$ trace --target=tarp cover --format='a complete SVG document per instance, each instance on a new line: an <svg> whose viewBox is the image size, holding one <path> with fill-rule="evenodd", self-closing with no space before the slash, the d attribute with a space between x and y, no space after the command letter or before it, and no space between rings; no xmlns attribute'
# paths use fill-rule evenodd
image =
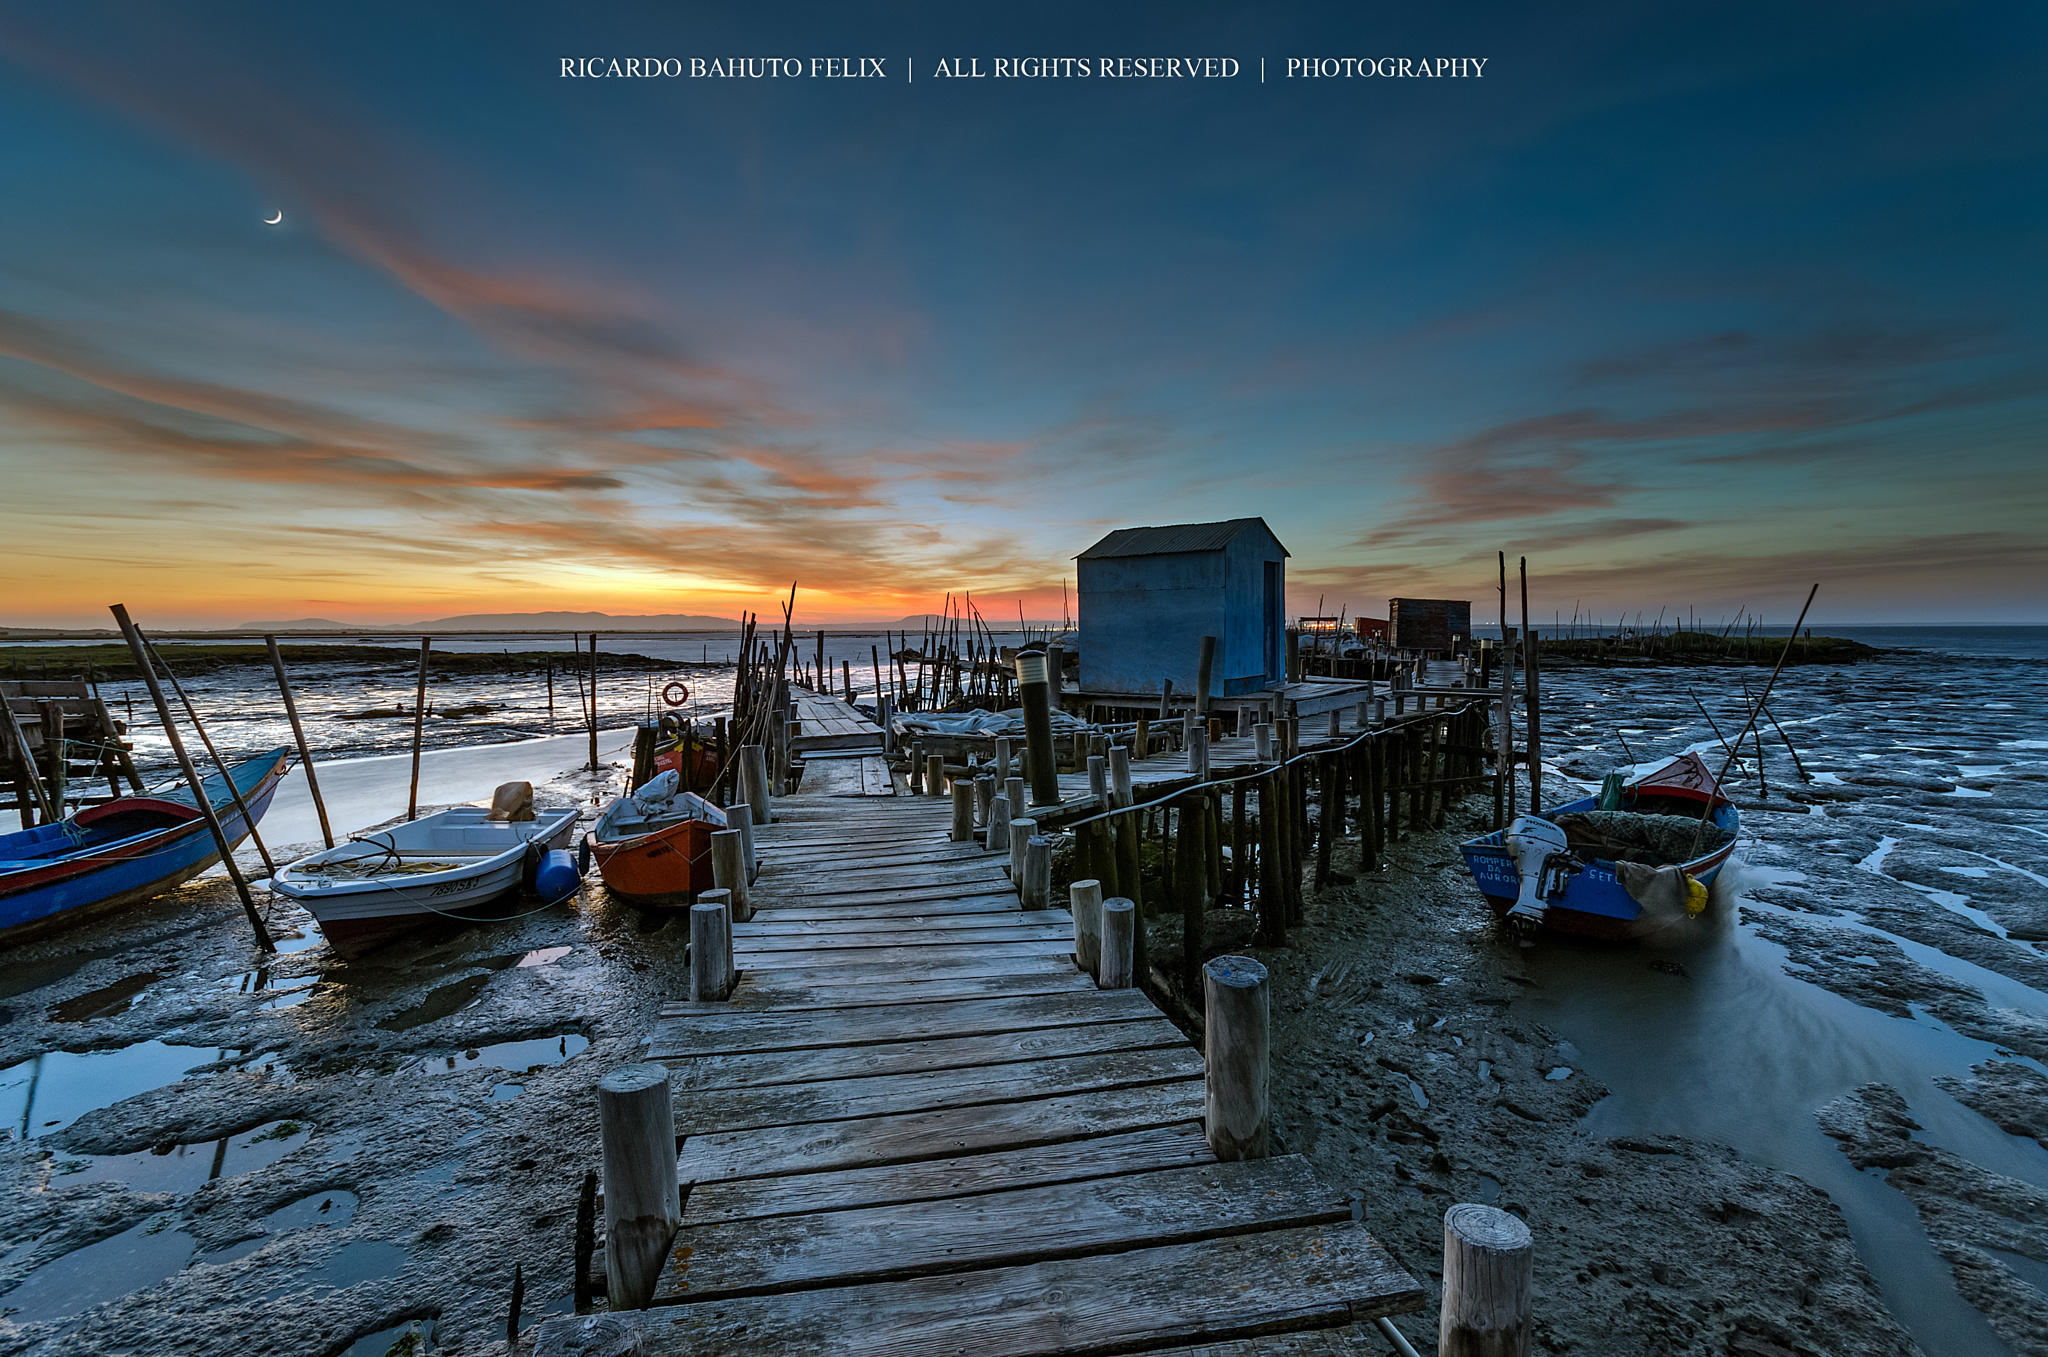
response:
<svg viewBox="0 0 2048 1357"><path fill-rule="evenodd" d="M891 725L896 734L914 737L927 734L961 736L1008 737L1019 739L1024 737L1024 717L1021 707L1002 712L983 711L898 713L894 717ZM1067 734L1089 729L1087 722L1061 711L1053 710L1051 714L1051 728L1056 735Z"/></svg>

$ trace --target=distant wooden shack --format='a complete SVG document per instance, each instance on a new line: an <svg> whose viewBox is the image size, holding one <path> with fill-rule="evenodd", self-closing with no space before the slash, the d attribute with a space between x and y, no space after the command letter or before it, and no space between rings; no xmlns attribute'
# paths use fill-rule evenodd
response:
<svg viewBox="0 0 2048 1357"><path fill-rule="evenodd" d="M34 681L0 680L0 779L12 793L12 801L0 800L0 809L17 811L22 828L64 817L66 804L98 802L120 796L124 777L136 793L144 789L131 760L124 726L112 717L92 686L83 681ZM85 782L104 778L108 794L82 793Z"/></svg>
<svg viewBox="0 0 2048 1357"><path fill-rule="evenodd" d="M1453 653L1470 641L1470 601L1431 599L1389 599L1388 631L1391 645L1397 649L1431 653Z"/></svg>
<svg viewBox="0 0 2048 1357"><path fill-rule="evenodd" d="M1106 536L1077 557L1081 687L1087 694L1157 695L1170 680L1175 693L1194 693L1202 636L1219 638L1211 676L1211 697L1227 697L1259 691L1284 680L1286 671L1285 560L1289 554L1261 517L1206 523L1119 529Z"/></svg>

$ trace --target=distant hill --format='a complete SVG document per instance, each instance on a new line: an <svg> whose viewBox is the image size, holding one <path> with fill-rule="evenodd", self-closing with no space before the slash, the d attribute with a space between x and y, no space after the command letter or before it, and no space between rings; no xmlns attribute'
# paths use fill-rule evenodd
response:
<svg viewBox="0 0 2048 1357"><path fill-rule="evenodd" d="M555 611L530 613L468 614L413 623L375 624L348 624L326 619L247 622L240 627L245 631L426 631L430 632L613 631L736 630L739 623L730 619L696 614L614 615L598 612Z"/></svg>

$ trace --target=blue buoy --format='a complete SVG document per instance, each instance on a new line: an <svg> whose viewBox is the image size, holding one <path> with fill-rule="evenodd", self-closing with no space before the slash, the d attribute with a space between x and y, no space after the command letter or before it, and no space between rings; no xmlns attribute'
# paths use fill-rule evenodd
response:
<svg viewBox="0 0 2048 1357"><path fill-rule="evenodd" d="M578 871L575 855L566 849L553 849L545 853L535 876L534 891L540 899L550 905L560 903L576 892L581 882L581 875Z"/></svg>

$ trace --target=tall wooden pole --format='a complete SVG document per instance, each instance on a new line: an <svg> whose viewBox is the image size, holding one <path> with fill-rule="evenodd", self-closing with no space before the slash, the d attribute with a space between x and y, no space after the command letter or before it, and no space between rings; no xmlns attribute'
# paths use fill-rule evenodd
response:
<svg viewBox="0 0 2048 1357"><path fill-rule="evenodd" d="M431 638L422 636L417 682L407 820L416 819L422 753L423 733Z"/></svg>
<svg viewBox="0 0 2048 1357"><path fill-rule="evenodd" d="M145 644L123 605L116 604L109 607L130 648L133 659L150 695L182 773L193 794L193 799L213 838L222 864L233 884L260 948L266 952L275 952L275 946L257 911L247 882L233 858L233 847L193 765L175 725L168 701L149 661Z"/></svg>
<svg viewBox="0 0 2048 1357"><path fill-rule="evenodd" d="M240 789L235 783L228 767L206 731L194 705L169 664L165 661L164 672L210 758L223 777L233 802L248 828L249 834L269 874L275 875L277 868L256 827L256 821ZM154 646L138 628L138 633L154 653Z"/></svg>
<svg viewBox="0 0 2048 1357"><path fill-rule="evenodd" d="M1058 805L1060 798L1050 719L1051 697L1047 661L1044 653L1028 652L1017 656L1017 671L1024 718L1031 797L1033 806Z"/></svg>
<svg viewBox="0 0 2048 1357"><path fill-rule="evenodd" d="M317 780L314 764L296 707L293 692L275 635L266 634L264 640L299 753L311 796L315 806L325 847L332 848L335 842Z"/></svg>
<svg viewBox="0 0 2048 1357"><path fill-rule="evenodd" d="M598 754L598 666L597 655L598 635L594 631L590 636L588 724L589 758L588 767L591 772L599 771L601 767Z"/></svg>

